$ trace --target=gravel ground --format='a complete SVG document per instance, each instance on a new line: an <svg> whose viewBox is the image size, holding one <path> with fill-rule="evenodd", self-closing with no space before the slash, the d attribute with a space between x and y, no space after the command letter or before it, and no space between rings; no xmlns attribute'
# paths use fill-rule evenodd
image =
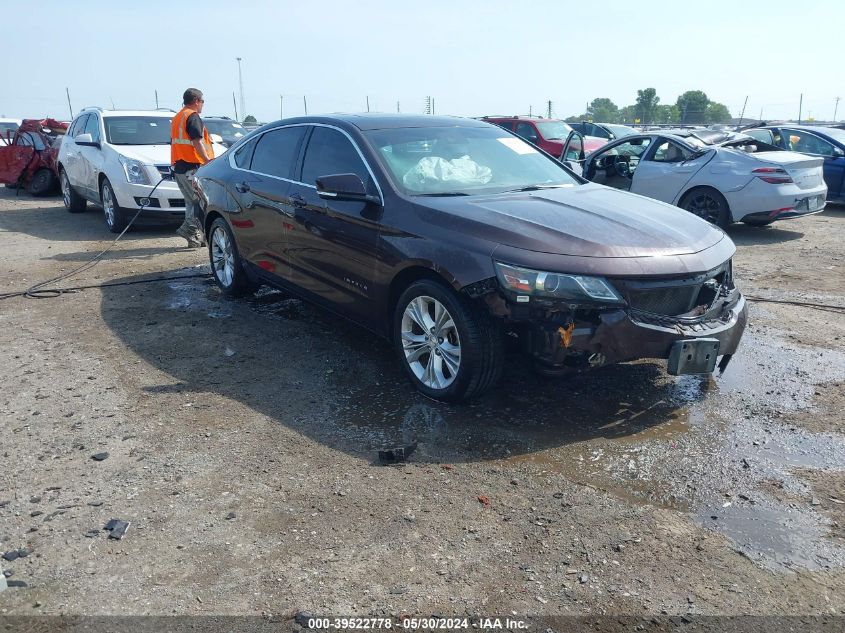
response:
<svg viewBox="0 0 845 633"><path fill-rule="evenodd" d="M290 617L300 609L322 614L634 614L845 614L845 399L845 321L841 313L770 303L752 303L750 327L739 353L722 378L667 377L661 364L645 362L613 367L567 380L537 378L514 356L499 389L472 406L446 407L417 396L402 376L388 347L367 333L286 295L268 289L247 300L225 301L205 277L86 290L54 299L0 301L0 436L0 555L10 587L0 594L0 614L104 615L239 614ZM765 228L732 227L737 275L747 295L845 305L845 209L834 207L817 216ZM16 290L75 267L110 242L99 211L68 215L57 199L35 199L0 188L1 291ZM171 231L131 231L105 259L73 284L203 272L206 252L184 249ZM377 451L418 443L408 463L381 466ZM111 539L103 528L112 518L130 522L123 540Z"/></svg>

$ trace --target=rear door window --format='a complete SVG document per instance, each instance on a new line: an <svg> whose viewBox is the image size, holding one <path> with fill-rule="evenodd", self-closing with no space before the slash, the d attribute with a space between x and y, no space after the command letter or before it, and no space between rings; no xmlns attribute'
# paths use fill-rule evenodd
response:
<svg viewBox="0 0 845 633"><path fill-rule="evenodd" d="M250 166L255 148L257 139L253 139L240 147L234 154L234 161L237 167L243 169L250 169Z"/></svg>
<svg viewBox="0 0 845 633"><path fill-rule="evenodd" d="M340 131L328 127L316 126L313 131L307 147L304 159L301 181L310 185L316 185L316 179L322 176L340 174L357 174L366 186L370 181L369 173L363 161L351 141Z"/></svg>
<svg viewBox="0 0 845 633"><path fill-rule="evenodd" d="M251 163L250 170L264 174L289 179L293 177L293 169L300 150L300 145L306 129L304 126L292 126L269 131L262 135L257 141Z"/></svg>

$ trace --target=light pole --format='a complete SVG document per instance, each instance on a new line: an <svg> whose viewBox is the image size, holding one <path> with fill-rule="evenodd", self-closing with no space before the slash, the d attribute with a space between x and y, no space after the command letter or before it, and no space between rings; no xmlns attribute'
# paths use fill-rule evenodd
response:
<svg viewBox="0 0 845 633"><path fill-rule="evenodd" d="M240 108L242 117L246 117L246 114L244 100L244 96L241 65L242 57L237 57L239 82L240 100Z"/></svg>

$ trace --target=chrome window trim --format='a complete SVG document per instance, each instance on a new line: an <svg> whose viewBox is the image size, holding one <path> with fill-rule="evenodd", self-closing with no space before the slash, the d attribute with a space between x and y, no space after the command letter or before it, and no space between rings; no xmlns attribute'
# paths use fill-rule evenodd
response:
<svg viewBox="0 0 845 633"><path fill-rule="evenodd" d="M356 142L349 133L337 126L329 124L314 122L310 123L298 123L281 125L265 130L258 135L255 140L256 144L261 141L261 137L270 132L291 127L305 127L309 126L330 128L342 133L350 142L362 161L378 191L381 205L384 206L384 197L382 189L378 180L374 172ZM230 167L234 170L248 173L252 173L282 181L300 185L316 190L316 186L303 182L249 169L240 168L235 163L235 155L240 148L248 142L252 142L252 137L233 151L230 150L228 159Z"/></svg>

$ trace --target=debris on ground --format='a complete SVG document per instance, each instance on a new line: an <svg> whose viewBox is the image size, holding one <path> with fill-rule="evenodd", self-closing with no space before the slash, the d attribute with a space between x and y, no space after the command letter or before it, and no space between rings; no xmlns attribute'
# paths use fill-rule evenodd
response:
<svg viewBox="0 0 845 633"><path fill-rule="evenodd" d="M477 500L485 507L489 507L490 505L490 501L488 497L483 495L477 497Z"/></svg>
<svg viewBox="0 0 845 633"><path fill-rule="evenodd" d="M297 624L304 628L308 628L309 620L312 620L314 617L310 612L306 611L300 611L295 614L294 619Z"/></svg>
<svg viewBox="0 0 845 633"><path fill-rule="evenodd" d="M94 454L90 458L96 461L101 462L105 460L109 457L109 453L107 452L102 452Z"/></svg>
<svg viewBox="0 0 845 633"><path fill-rule="evenodd" d="M402 447L380 450L378 452L378 459L384 463L395 463L405 461L417 449L417 442Z"/></svg>
<svg viewBox="0 0 845 633"><path fill-rule="evenodd" d="M119 540L123 538L130 525L130 522L117 519L112 519L105 525L104 529L109 532L109 538Z"/></svg>

